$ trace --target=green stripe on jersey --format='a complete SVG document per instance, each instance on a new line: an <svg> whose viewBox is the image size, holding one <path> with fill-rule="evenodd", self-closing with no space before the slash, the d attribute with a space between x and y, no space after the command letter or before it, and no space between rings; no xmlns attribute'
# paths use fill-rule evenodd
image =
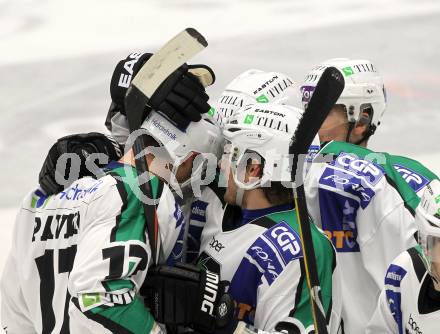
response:
<svg viewBox="0 0 440 334"><path fill-rule="evenodd" d="M135 297L135 299L130 303L126 305L116 305L109 308L101 307L97 307L90 310L91 313L101 316L116 324L114 328L122 327L131 333L138 334L149 334L154 325L154 320L152 316L145 307L143 302L140 297Z"/></svg>
<svg viewBox="0 0 440 334"><path fill-rule="evenodd" d="M142 202L141 202L139 194L141 194L137 179L138 175L136 170L133 166L125 165L114 169L110 171L120 176L120 180L116 180L123 183L126 194L126 198L117 228L114 234L114 241L118 241L139 240L145 243L145 235L146 221ZM159 186L159 179L154 175L151 180L153 198L156 199L157 197Z"/></svg>
<svg viewBox="0 0 440 334"><path fill-rule="evenodd" d="M419 203L420 199L414 191L394 167L393 164L397 163L397 158L402 159L398 161L405 162L401 157L393 156L387 153L379 152L375 152L363 147L345 142L333 141L323 147L319 153L322 154L330 154L339 155L342 153L346 153L353 154L362 159L373 162L383 168L386 174L388 183L392 184L398 192L405 203L414 213L415 209ZM406 161L411 159L405 159Z"/></svg>
<svg viewBox="0 0 440 334"><path fill-rule="evenodd" d="M121 290L134 290L135 286L135 284L129 279L117 279L113 280L103 281L102 284L108 293L109 292L113 292Z"/></svg>
<svg viewBox="0 0 440 334"><path fill-rule="evenodd" d="M311 220L310 222L311 234L315 252L318 275L321 289L321 294L324 309L327 315L330 310L332 295L332 277L336 262L335 253L330 241L328 239L317 227ZM302 270L304 277L302 281L302 287L298 285L298 289L301 289L301 295L294 308L289 316L296 318L302 322L306 327L313 324L313 318L311 312L310 299L310 295L305 276L305 270ZM300 236L299 226L295 210L291 210L267 215L268 218L278 223L282 221L287 222L290 227Z"/></svg>

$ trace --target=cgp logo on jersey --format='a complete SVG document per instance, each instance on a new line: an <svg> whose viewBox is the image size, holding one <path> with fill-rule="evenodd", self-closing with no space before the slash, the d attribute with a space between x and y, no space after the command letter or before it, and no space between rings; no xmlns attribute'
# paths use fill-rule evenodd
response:
<svg viewBox="0 0 440 334"><path fill-rule="evenodd" d="M299 235L284 221L282 221L273 227L264 232L264 234L256 240L252 246L248 249L247 254L263 271L263 273L269 285L279 276L289 262L303 256Z"/></svg>
<svg viewBox="0 0 440 334"><path fill-rule="evenodd" d="M370 161L360 158L353 154L341 153L330 165L340 168L352 173L371 185L375 185L382 179L384 175L384 171L381 166Z"/></svg>
<svg viewBox="0 0 440 334"><path fill-rule="evenodd" d="M394 164L393 166L398 172L402 177L410 186L415 192L419 191L429 183L429 180L423 176L408 168L398 164Z"/></svg>

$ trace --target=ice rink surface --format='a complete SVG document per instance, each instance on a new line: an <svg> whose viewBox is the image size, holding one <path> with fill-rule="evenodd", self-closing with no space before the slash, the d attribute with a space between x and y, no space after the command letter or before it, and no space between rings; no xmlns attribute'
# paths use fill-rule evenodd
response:
<svg viewBox="0 0 440 334"><path fill-rule="evenodd" d="M328 58L338 57L365 58L372 60L385 78L388 95L388 108L381 125L370 143L371 149L409 156L419 160L440 174L440 114L437 100L440 95L440 2L436 0L377 0L363 1L343 0L323 1L271 0L224 1L210 0L97 0L93 1L79 0L0 0L0 153L3 158L0 176L1 191L0 196L0 272L9 249L15 211L24 195L36 185L40 168L48 149L58 137L73 133L105 130L103 124L110 102L108 86L114 65L132 51L153 51L183 28L192 26L204 34L211 45L193 61L209 64L216 72L217 82L209 91L214 101L228 81L241 72L250 68L285 72L300 82L311 67Z"/></svg>

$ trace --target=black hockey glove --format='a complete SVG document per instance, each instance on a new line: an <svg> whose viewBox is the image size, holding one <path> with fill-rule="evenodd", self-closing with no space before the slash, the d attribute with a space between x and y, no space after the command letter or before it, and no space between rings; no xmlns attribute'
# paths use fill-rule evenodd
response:
<svg viewBox="0 0 440 334"><path fill-rule="evenodd" d="M100 173L100 168L104 167L109 161L116 161L120 159L123 152L119 144L110 137L99 133L91 133L71 135L60 138L50 149L41 169L39 175L39 183L44 192L48 195L55 194L63 190L79 178L86 176L95 176Z"/></svg>
<svg viewBox="0 0 440 334"><path fill-rule="evenodd" d="M220 281L219 275L215 273L201 270L194 266L190 265L179 264L175 267L163 266L158 266L150 269L145 282L141 290L141 295L145 297L146 306L150 308L152 314L155 320L168 326L188 326L201 333L212 333L214 329L226 327L232 319L234 311L234 303L230 295L224 292L228 282Z"/></svg>
<svg viewBox="0 0 440 334"><path fill-rule="evenodd" d="M199 121L201 118L201 114L208 112L210 108L208 102L209 98L205 91L205 86L211 85L215 80L215 75L211 68L205 65L190 65L184 64L170 75L159 87L150 99L148 104L151 108L162 113L172 121L177 127L186 128L190 121ZM118 63L115 69L111 80L110 91L113 102L117 105L120 112L125 115L124 104L124 100L127 89L132 79L137 73L145 62L151 57L151 54L142 54L134 53Z"/></svg>

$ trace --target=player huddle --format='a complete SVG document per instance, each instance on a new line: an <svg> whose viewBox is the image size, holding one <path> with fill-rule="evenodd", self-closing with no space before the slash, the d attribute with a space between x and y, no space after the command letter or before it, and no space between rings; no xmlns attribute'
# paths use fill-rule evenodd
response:
<svg viewBox="0 0 440 334"><path fill-rule="evenodd" d="M438 177L418 162L409 158L367 150L368 139L376 132L386 107L386 96L382 78L373 64L368 60L332 59L315 66L300 87L284 73L247 70L232 80L211 108L204 88L215 80L199 81L201 72L214 79L213 71L205 65L184 65L165 80L149 101L153 110L145 116L139 134L130 133L123 99L132 79L152 54L133 53L118 63L112 77L110 90L112 101L106 122L110 135L95 133L73 135L61 138L51 148L40 172L40 187L26 195L16 219L12 247L2 278L2 325L7 333L290 333L315 333L302 244L292 189L290 145L296 129L324 70L331 66L337 68L345 78L345 88L323 124L304 161L303 175L323 311L328 333L438 333L440 329L440 184ZM146 200L155 207L159 245L154 259L143 205ZM149 169L148 175L138 175L132 146L134 135L141 136L148 150L142 152ZM139 188L138 179L149 182L152 198L148 198Z"/></svg>

